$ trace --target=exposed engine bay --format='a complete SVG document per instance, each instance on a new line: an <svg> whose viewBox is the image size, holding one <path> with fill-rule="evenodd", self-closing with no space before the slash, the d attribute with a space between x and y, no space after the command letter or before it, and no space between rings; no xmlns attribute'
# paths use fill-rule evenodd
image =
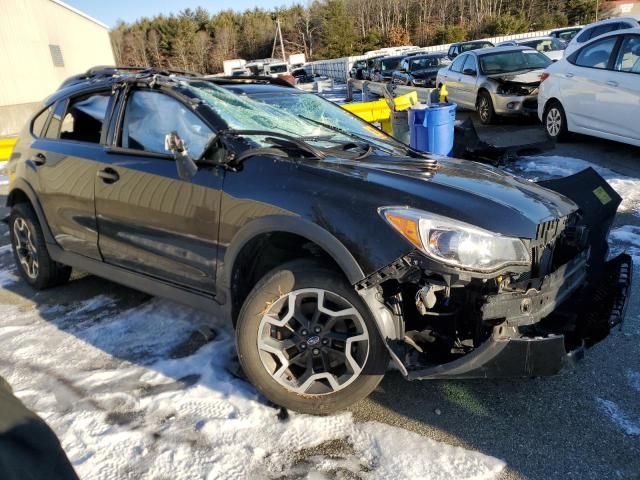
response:
<svg viewBox="0 0 640 480"><path fill-rule="evenodd" d="M629 256L624 254L608 261L607 235L621 198L594 170L589 169L570 177L544 182L543 186L561 193L575 202L579 208L569 215L539 224L534 238L525 241L531 255L531 265L508 267L493 274L482 274L442 266L417 251L360 284L359 288L376 288L397 322L398 339L386 339L393 358L401 361L409 379L531 376L556 374L565 368L589 346L605 338L613 327L622 322L632 275L632 264Z"/></svg>

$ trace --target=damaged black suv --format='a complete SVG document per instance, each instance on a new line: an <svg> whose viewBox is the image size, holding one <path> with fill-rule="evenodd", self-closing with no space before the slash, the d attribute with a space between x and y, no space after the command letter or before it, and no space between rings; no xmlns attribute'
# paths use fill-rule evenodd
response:
<svg viewBox="0 0 640 480"><path fill-rule="evenodd" d="M416 152L342 111L318 114L316 101L299 110L287 110L233 92L204 78L158 71L96 69L68 81L44 103L22 133L7 167L10 179L10 235L17 267L24 280L38 290L66 282L73 267L145 291L228 317L235 328L239 361L248 379L272 402L298 411L319 414L342 409L369 394L383 378L390 358L407 379L531 376L556 374L622 320L631 278L631 260L624 254L607 262L607 234L621 198L592 170L539 185L473 162L429 156Z"/></svg>

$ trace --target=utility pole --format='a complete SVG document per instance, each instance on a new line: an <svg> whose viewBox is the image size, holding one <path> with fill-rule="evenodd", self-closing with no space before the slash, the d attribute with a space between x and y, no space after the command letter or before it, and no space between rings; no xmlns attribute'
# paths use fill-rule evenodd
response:
<svg viewBox="0 0 640 480"><path fill-rule="evenodd" d="M272 16L276 23L276 31L274 36L274 40L273 44L271 57L274 58L275 54L276 46L279 39L280 45L282 58L286 63L286 57L281 28L279 18L276 14Z"/></svg>
<svg viewBox="0 0 640 480"><path fill-rule="evenodd" d="M595 19L596 23L598 21L599 5L599 0L596 0L596 6Z"/></svg>

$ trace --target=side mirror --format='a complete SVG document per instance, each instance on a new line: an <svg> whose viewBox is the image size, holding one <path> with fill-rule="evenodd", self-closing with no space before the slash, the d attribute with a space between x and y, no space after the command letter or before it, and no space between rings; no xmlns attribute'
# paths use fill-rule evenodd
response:
<svg viewBox="0 0 640 480"><path fill-rule="evenodd" d="M183 180L190 181L197 172L198 168L194 160L190 157L186 146L183 140L179 137L178 132L174 131L165 136L165 150L171 151L175 159L178 176Z"/></svg>
<svg viewBox="0 0 640 480"><path fill-rule="evenodd" d="M474 69L464 69L463 72L463 74L471 76L476 76L477 74L476 70Z"/></svg>

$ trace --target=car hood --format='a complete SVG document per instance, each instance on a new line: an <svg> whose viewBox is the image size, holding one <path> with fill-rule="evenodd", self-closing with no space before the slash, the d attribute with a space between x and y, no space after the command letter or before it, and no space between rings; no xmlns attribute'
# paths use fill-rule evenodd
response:
<svg viewBox="0 0 640 480"><path fill-rule="evenodd" d="M531 85L540 83L541 76L545 69L536 69L534 70L526 70L524 71L496 74L487 75L488 78L494 79L500 82L507 82L514 83Z"/></svg>
<svg viewBox="0 0 640 480"><path fill-rule="evenodd" d="M330 157L319 162L322 168L332 170L351 177L357 183L345 188L356 189L359 194L369 198L369 202L383 206L409 206L463 221L500 234L525 238L535 238L538 224L567 215L577 210L577 206L569 199L558 193L493 167L465 160L437 157L437 165L434 170L425 160L406 157L398 158L370 156L364 162Z"/></svg>

